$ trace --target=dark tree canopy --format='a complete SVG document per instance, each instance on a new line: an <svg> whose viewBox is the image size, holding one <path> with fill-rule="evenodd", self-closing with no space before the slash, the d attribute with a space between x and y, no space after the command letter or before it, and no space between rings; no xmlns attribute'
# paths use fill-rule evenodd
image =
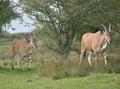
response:
<svg viewBox="0 0 120 89"><path fill-rule="evenodd" d="M18 13L16 12L15 12L14 8L16 7L12 4L14 3L10 0L0 0L0 32L2 30L2 26L10 23L11 21L12 20L19 17Z"/></svg>

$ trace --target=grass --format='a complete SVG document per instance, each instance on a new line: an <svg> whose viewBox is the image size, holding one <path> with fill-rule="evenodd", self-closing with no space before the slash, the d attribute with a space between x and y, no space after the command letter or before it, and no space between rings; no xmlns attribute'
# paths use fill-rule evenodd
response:
<svg viewBox="0 0 120 89"><path fill-rule="evenodd" d="M53 78L43 77L39 77L37 73L37 70L33 69L33 70L29 72L27 71L23 71L16 69L13 71L9 68L4 67L0 67L0 88L3 89L120 89L120 74L113 74L115 73L109 74L95 73L85 77L72 77L56 80L51 79Z"/></svg>

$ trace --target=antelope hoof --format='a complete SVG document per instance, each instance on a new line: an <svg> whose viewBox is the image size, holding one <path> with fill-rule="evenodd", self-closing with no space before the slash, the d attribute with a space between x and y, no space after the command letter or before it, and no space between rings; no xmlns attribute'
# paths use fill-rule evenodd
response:
<svg viewBox="0 0 120 89"><path fill-rule="evenodd" d="M29 71L32 69L28 68L28 72Z"/></svg>
<svg viewBox="0 0 120 89"><path fill-rule="evenodd" d="M12 66L12 70L14 70L14 66Z"/></svg>

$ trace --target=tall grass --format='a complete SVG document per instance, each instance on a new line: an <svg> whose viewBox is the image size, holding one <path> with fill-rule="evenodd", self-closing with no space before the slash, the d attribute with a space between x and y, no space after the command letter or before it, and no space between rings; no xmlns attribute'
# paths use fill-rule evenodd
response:
<svg viewBox="0 0 120 89"><path fill-rule="evenodd" d="M109 62L108 60L108 65L106 66L104 66L104 59L103 61L102 57L98 59L102 59L100 60L98 65L97 66L93 60L93 65L91 68L86 60L85 62L85 58L82 65L80 66L78 66L78 60L74 59L76 60L67 59L65 60L59 59L61 60L52 60L41 62L40 61L40 65L39 63L40 67L38 69L39 76L46 77L50 77L54 79L59 79L69 77L83 77L88 75L92 73L104 73L102 74L107 73L120 73L120 66L119 68L120 63L119 56L115 57L117 56L110 55Z"/></svg>
<svg viewBox="0 0 120 89"><path fill-rule="evenodd" d="M93 66L91 68L89 65L87 59L87 57L84 58L82 62L82 65L80 66L78 66L79 58L80 55L74 52L71 52L68 57L68 59L62 59L62 57L57 57L56 60L54 57L53 55L56 55L53 53L50 54L52 55L47 58L52 59L50 60L43 61L39 63L40 67L38 69L39 76L46 77L52 77L53 79L57 79L69 77L83 77L88 75L92 73L120 73L120 50L119 52L120 48L120 43L119 38L118 36L114 36L113 39L113 43L110 45L108 45L107 54L108 52L108 64L109 65L105 66L104 60L102 55L100 54L98 58L98 64L95 63L94 56L92 58L92 62ZM50 53L47 50L48 54ZM51 60L53 59L55 59L55 60Z"/></svg>

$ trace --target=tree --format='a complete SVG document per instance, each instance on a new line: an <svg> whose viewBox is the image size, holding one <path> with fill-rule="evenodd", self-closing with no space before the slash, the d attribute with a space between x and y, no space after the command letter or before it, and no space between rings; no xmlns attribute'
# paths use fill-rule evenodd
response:
<svg viewBox="0 0 120 89"><path fill-rule="evenodd" d="M118 0L96 0L98 1L94 0L84 0L88 2L84 5L84 10L83 12L85 16L87 21L89 24L98 25L102 23L108 26L110 24L114 25L116 28L113 28L117 30L120 28L116 27L118 24L120 24L120 18L117 17L120 17L120 13L119 15L120 11L119 9L120 5L120 1ZM88 14L85 14L86 13Z"/></svg>
<svg viewBox="0 0 120 89"><path fill-rule="evenodd" d="M11 21L12 20L19 17L18 13L16 11L15 13L14 7L13 3L12 5L13 2L9 0L0 0L0 33L2 30L2 26L10 23Z"/></svg>
<svg viewBox="0 0 120 89"><path fill-rule="evenodd" d="M35 24L38 24L49 37L51 37L58 46L55 49L53 43L48 47L50 48L61 54L65 57L67 57L68 53L71 51L71 47L73 40L75 37L75 36L80 39L82 34L88 31L95 31L100 29L101 28L100 25L102 23L106 25L108 25L111 23L115 25L115 24L119 24L119 20L120 21L118 18L119 16L118 11L119 13L119 0L20 0L20 4L23 9L25 12L25 13L29 14L31 19L33 19L34 22L35 20Z"/></svg>
<svg viewBox="0 0 120 89"><path fill-rule="evenodd" d="M33 20L38 22L46 32L48 35L48 36L52 38L58 46L55 48L54 48L50 46L48 47L51 49L59 53L65 57L67 57L68 54L70 50L73 39L75 35L76 31L75 27L76 23L74 23L74 20L77 18L74 18L72 14L73 14L70 10L70 9L73 4L72 3L71 4L72 0L34 0L28 1L30 0L24 0L26 1L21 0L22 3L20 4L24 4L23 9L27 13L31 15Z"/></svg>

